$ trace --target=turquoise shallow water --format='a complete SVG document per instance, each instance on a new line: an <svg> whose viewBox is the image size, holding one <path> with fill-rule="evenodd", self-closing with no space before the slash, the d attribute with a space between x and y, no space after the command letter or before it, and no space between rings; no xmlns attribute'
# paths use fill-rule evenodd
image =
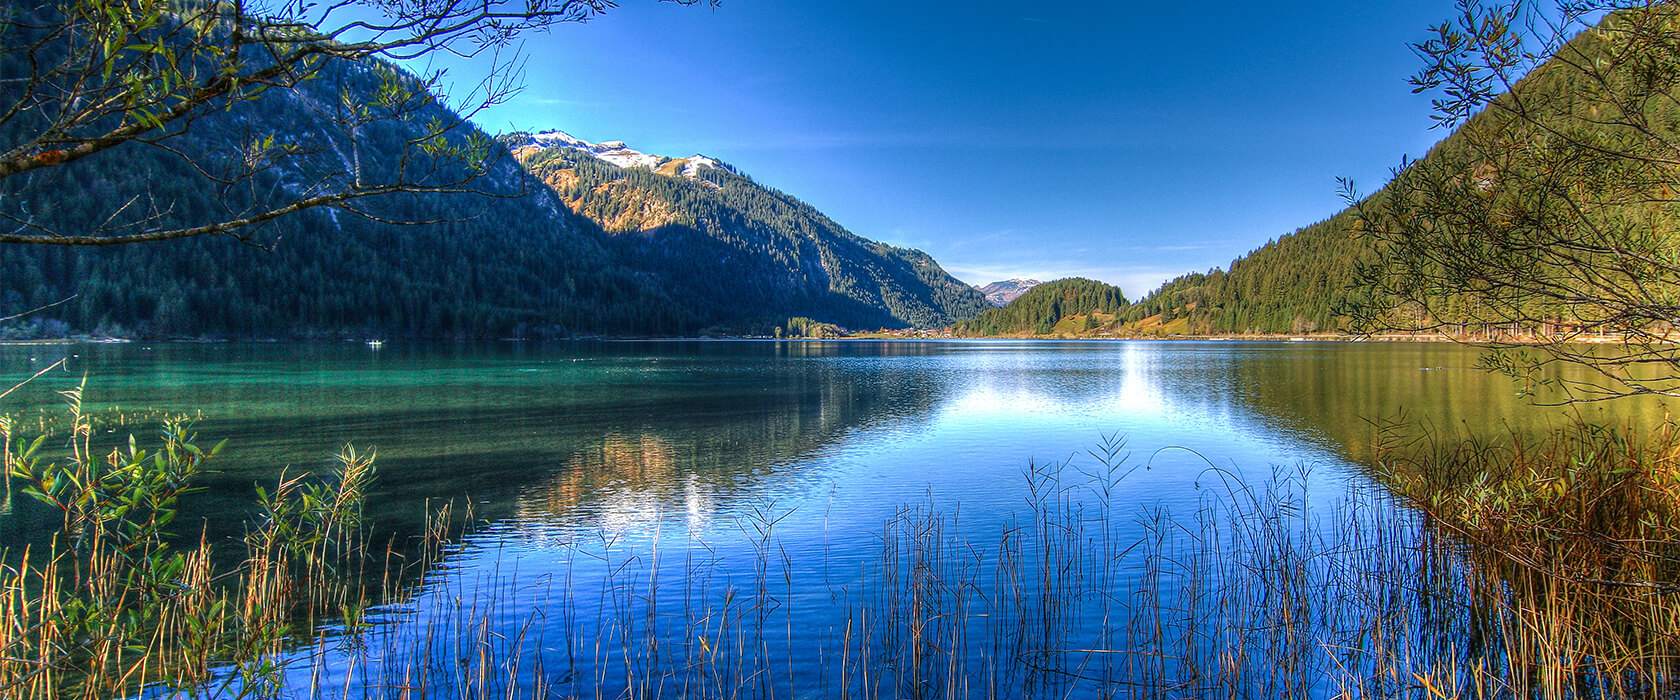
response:
<svg viewBox="0 0 1680 700"><path fill-rule="evenodd" d="M774 560L783 562L777 610L797 610L811 629L868 578L865 565L880 559L882 525L911 505L959 514L966 534L984 541L1017 526L1034 494L1025 475L1034 466L1057 465L1068 478L1099 467L1090 450L1122 439L1125 477L1110 495L1107 512L1121 542L1153 508L1191 514L1234 480L1260 483L1282 470L1314 491L1332 496L1365 483L1372 421L1397 417L1477 432L1519 430L1563 421L1565 411L1526 406L1506 380L1474 371L1475 351L1444 345L1180 342L765 342L698 341L463 345L145 344L0 347L0 377L20 379L63 355L71 361L7 398L4 409L27 420L57 410L55 393L86 377L88 406L98 412L191 412L206 443L227 438L229 446L182 521L204 522L213 536L236 537L250 512L252 487L286 471L321 468L342 444L377 450L379 477L369 507L380 538L417 534L427 507L445 501L469 505L486 525L460 543L435 574L385 610L394 629L447 609L438 596L501 590L507 626L575 640L606 624L616 591L600 575L629 570L703 588L709 596L763 577L761 527L774 519ZM30 542L48 527L46 515L17 503L0 516L0 537ZM1616 404L1611 419L1649 420L1662 409L1656 404ZM551 608L556 613L533 624L529 614ZM114 442L130 428L116 424L107 435ZM692 562L707 561L704 585ZM521 584L497 578L517 570Z"/></svg>

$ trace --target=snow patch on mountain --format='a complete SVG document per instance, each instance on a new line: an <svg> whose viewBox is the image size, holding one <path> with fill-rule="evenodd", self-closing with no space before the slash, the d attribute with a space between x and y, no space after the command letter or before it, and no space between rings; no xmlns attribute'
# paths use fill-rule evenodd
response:
<svg viewBox="0 0 1680 700"><path fill-rule="evenodd" d="M681 160L685 161L682 172L682 176L692 178L697 176L700 168L704 167L717 168L721 167L721 162L699 154L697 154Z"/></svg>
<svg viewBox="0 0 1680 700"><path fill-rule="evenodd" d="M630 148L622 141L617 140L592 143L558 130L549 130L527 135L529 145L542 148L566 148L579 151L622 168L644 168L670 175L678 175L688 178L697 178L703 168L732 169L721 161L698 154L685 158L672 158L660 155L643 153Z"/></svg>
<svg viewBox="0 0 1680 700"><path fill-rule="evenodd" d="M1008 304L1042 282L1035 279L1011 279L991 283L978 288L989 302L995 306L1002 307Z"/></svg>

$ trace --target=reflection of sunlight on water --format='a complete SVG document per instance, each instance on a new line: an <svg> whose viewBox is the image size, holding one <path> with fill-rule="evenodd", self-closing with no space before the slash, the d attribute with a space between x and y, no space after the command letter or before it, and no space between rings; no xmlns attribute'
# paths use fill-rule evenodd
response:
<svg viewBox="0 0 1680 700"><path fill-rule="evenodd" d="M946 417L970 418L1084 415L1166 414L1172 406L1159 373L1160 348L1124 343L1118 353L1080 356L1074 363L1064 358L1053 358L1055 362L1045 363L1043 355L1006 355L979 360L986 371L976 373L970 380L967 392L945 402L940 409Z"/></svg>
<svg viewBox="0 0 1680 700"><path fill-rule="evenodd" d="M1026 413L1054 413L1062 407L1062 403L1047 394L1018 389L1013 391L1000 391L997 387L987 386L952 400L943 408L948 415L963 417L984 417L1002 414L1015 415Z"/></svg>
<svg viewBox="0 0 1680 700"><path fill-rule="evenodd" d="M663 500L647 490L630 488L616 488L608 490L602 494L600 506L595 509L598 527L610 535L642 530L661 521Z"/></svg>
<svg viewBox="0 0 1680 700"><path fill-rule="evenodd" d="M1122 371L1117 400L1118 407L1127 410L1154 413L1164 412L1167 407L1167 401L1160 384L1158 375L1154 370L1160 354L1157 348L1128 343L1123 345L1123 351L1119 363Z"/></svg>
<svg viewBox="0 0 1680 700"><path fill-rule="evenodd" d="M717 506L713 487L701 482L697 474L689 473L684 488L684 502L688 528L692 531L703 530L710 522L712 513Z"/></svg>

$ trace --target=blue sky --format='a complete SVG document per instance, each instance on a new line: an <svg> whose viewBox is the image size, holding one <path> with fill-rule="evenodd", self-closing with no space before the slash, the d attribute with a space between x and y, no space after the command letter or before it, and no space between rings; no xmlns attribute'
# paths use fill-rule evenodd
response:
<svg viewBox="0 0 1680 700"><path fill-rule="evenodd" d="M1420 155L1444 133L1430 129L1428 97L1411 94L1405 80L1420 64L1407 45L1453 13L1450 0L1391 2L1026 3L724 0L716 9L626 0L623 6L588 24L562 26L526 40L525 89L511 101L477 115L487 131L558 128L590 141L623 140L640 151L675 156L701 153L730 162L760 181L806 200L858 235L929 252L961 280L976 284L1012 277L1088 276L1119 284L1133 299L1177 274L1221 266L1270 239L1327 217L1341 208L1335 178L1348 175L1372 190L1405 155ZM471 77L469 64L451 69L456 80Z"/></svg>

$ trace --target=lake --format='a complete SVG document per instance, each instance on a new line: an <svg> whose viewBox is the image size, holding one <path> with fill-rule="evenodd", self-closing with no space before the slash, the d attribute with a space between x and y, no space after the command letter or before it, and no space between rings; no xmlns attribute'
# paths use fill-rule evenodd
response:
<svg viewBox="0 0 1680 700"><path fill-rule="evenodd" d="M21 425L60 413L55 393L86 378L86 405L103 415L192 414L202 442L229 441L181 522L204 522L213 539L237 537L254 508L253 486L327 465L342 444L377 451L378 477L368 503L375 540L401 540L421 533L429 509L451 501L482 523L377 610L378 632L356 652L323 640L297 652L316 660L358 655L358 671L322 670L292 679L298 688L321 682L341 688L406 687L366 660L404 658L434 670L462 648L418 647L413 634L464 644L478 632L520 667L439 669L438 696L472 695L464 676L494 676L526 690L547 684L571 694L724 696L733 678L764 696L868 696L944 688L956 696L957 667L987 669L994 687L1085 694L1078 680L1120 661L1085 655L1003 675L998 659L1023 658L998 646L998 613L970 613L996 590L1043 594L1052 559L1076 574L1080 591L1143 585L1187 591L1188 585L1141 561L1189 546L1205 558L1232 546L1221 536L1186 541L1161 525L1270 488L1301 498L1302 531L1326 527L1309 512L1347 512L1350 495L1369 491L1374 423L1399 419L1482 435L1560 425L1573 414L1645 425L1663 416L1656 402L1559 409L1525 404L1509 380L1475 370L1476 351L1435 343L689 341L482 344L131 344L0 347L0 377L18 381L63 355L71 360L4 400ZM968 626L942 628L945 665L897 660L874 670L839 656L868 655L874 627L940 617L902 609L924 570L936 573L929 600ZM1057 615L1064 648L1122 647L1143 621L1137 605L1073 599L1015 605L1015 614ZM56 521L37 507L8 502L0 533L13 544L34 541ZM876 652L924 629L882 630ZM102 422L113 443L132 428ZM1024 571L1041 583L1009 582ZM719 662L724 639L738 647Z"/></svg>

